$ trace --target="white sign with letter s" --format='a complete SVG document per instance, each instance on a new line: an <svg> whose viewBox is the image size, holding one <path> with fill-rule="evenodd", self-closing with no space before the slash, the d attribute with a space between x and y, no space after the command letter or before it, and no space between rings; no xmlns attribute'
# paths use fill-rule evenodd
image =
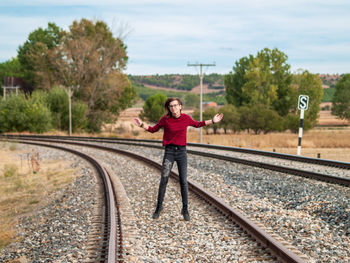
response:
<svg viewBox="0 0 350 263"><path fill-rule="evenodd" d="M309 97L306 95L299 95L298 102L298 109L301 110L307 110L308 108Z"/></svg>

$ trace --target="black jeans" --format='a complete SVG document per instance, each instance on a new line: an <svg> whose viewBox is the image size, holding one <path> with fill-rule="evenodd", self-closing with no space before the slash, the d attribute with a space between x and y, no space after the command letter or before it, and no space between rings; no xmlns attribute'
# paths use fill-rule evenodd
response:
<svg viewBox="0 0 350 263"><path fill-rule="evenodd" d="M177 162L181 192L183 207L184 211L188 209L188 194L187 171L187 155L186 146L168 145L165 147L165 151L162 164L161 178L159 186L157 207L161 207L164 199L166 188L168 181L169 176L173 166L175 160Z"/></svg>

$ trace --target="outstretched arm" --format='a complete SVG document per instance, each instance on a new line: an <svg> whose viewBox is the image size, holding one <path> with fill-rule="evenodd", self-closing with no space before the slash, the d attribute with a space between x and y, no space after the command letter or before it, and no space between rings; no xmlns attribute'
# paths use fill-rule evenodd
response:
<svg viewBox="0 0 350 263"><path fill-rule="evenodd" d="M215 124L221 121L223 117L223 113L219 113L221 114L216 114L213 118L212 120L206 120L205 123L207 125Z"/></svg>
<svg viewBox="0 0 350 263"><path fill-rule="evenodd" d="M148 125L142 122L140 119L136 118L134 120L133 118L133 123L137 126L143 128L144 130L148 130Z"/></svg>

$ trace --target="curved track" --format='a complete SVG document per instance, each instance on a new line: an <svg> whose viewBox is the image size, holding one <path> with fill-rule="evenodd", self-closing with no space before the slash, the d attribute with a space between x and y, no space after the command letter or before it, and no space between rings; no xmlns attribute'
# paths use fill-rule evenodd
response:
<svg viewBox="0 0 350 263"><path fill-rule="evenodd" d="M17 142L21 143L53 148L69 152L79 156L91 163L96 170L103 182L104 188L104 211L101 224L102 228L102 235L104 237L95 241L100 245L96 248L97 252L90 255L89 258L92 262L106 262L110 263L119 262L123 262L122 256L123 250L123 237L122 233L120 212L117 206L116 207L117 202L113 187L111 183L110 176L103 166L94 158L81 152L68 148L50 144L45 144L27 140L19 141Z"/></svg>
<svg viewBox="0 0 350 263"><path fill-rule="evenodd" d="M231 156L213 153L206 151L196 151L187 149L187 152L190 154L208 157L233 162L280 172L309 178L316 180L342 185L350 188L350 178L346 177L336 176L328 174L324 174L312 171L298 169L291 167L282 166L269 163L239 158ZM190 143L189 146L219 149L219 150L223 150L248 152L255 155L262 154L266 156L274 157L282 159L292 160L300 162L340 168L346 170L350 169L350 163L319 159L308 158L292 155L288 155L245 149L230 147L210 145L196 144ZM54 136L24 136L10 135L5 137L16 139L39 139L44 140L57 139L92 142L107 143L114 143L162 149L163 147L158 143L161 141L151 140L119 139L84 137ZM142 142L150 142L153 144L147 144Z"/></svg>
<svg viewBox="0 0 350 263"><path fill-rule="evenodd" d="M344 169L350 169L350 163L332 160L323 159L306 157L294 155L271 152L251 149L234 147L226 146L203 144L195 143L188 143L187 145L191 147L222 150L225 151L238 152L250 154L254 155L267 156L280 159L291 160L301 162L334 167L338 167ZM158 140L135 139L119 138L95 137L69 136L61 136L27 135L20 135L20 137L24 137L33 138L37 137L42 138L54 138L63 140L67 139L70 140L91 141L112 143L121 142L130 142L135 143L138 145L141 143L150 143L160 146L162 141ZM19 135L1 135L7 137L16 137ZM146 145L151 146L152 145Z"/></svg>
<svg viewBox="0 0 350 263"><path fill-rule="evenodd" d="M218 209L222 213L239 226L261 245L269 250L274 255L283 262L304 262L302 258L295 253L286 248L286 247L268 234L247 218L224 202L204 189L194 182L188 179L189 189L195 193L206 202ZM87 147L91 147L120 154L126 155L132 158L143 161L152 166L161 169L161 165L149 159L137 155L133 153L117 149L101 146L102 145L87 144L79 142L51 140L45 139L46 140L40 139L46 142L57 143L63 143ZM108 262L115 262L110 260L116 260L114 259L111 251L115 251L113 244L109 244L108 251ZM28 142L30 138L26 138L27 140L17 142L35 144L40 145L36 142ZM177 180L178 176L176 173L172 172L171 176ZM114 227L109 228L109 233L114 232L116 228ZM109 240L115 239L114 236L110 236ZM116 219L110 219L111 224ZM77 154L79 154L73 150L68 150ZM40 140L39 137L33 140ZM66 150L67 148L58 147Z"/></svg>

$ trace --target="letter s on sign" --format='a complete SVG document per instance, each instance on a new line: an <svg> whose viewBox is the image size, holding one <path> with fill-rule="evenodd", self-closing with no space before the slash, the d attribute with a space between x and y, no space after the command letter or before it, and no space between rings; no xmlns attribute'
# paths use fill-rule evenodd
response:
<svg viewBox="0 0 350 263"><path fill-rule="evenodd" d="M308 109L308 105L309 97L306 95L299 95L298 102L298 109L301 110L306 110Z"/></svg>

